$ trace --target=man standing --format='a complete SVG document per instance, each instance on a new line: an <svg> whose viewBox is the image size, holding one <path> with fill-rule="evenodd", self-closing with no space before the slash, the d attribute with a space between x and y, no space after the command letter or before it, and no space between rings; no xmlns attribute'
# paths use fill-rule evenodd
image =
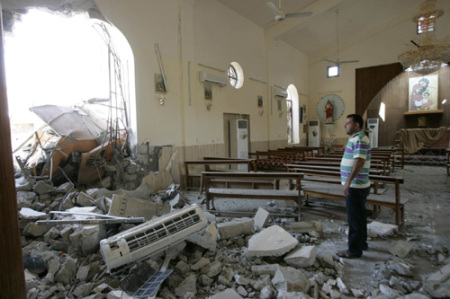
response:
<svg viewBox="0 0 450 299"><path fill-rule="evenodd" d="M358 258L362 256L362 251L368 249L367 240L367 234L366 199L370 192L370 187L369 174L371 155L370 141L362 129L363 125L363 120L361 116L357 114L351 114L346 117L345 128L346 134L351 135L346 146L341 162L340 170L341 176L341 182L344 187L343 191L346 198L346 202L347 220L349 225L348 242L348 250L337 252L337 255L344 258Z"/></svg>

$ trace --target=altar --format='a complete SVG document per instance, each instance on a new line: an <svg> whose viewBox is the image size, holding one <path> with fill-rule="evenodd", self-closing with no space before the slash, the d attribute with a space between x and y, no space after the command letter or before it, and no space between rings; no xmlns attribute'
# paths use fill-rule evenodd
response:
<svg viewBox="0 0 450 299"><path fill-rule="evenodd" d="M398 145L404 149L405 158L404 159L405 164L424 165L445 165L447 148L450 148L450 128L441 127L439 128L425 128L403 129L397 131L397 139L399 143Z"/></svg>

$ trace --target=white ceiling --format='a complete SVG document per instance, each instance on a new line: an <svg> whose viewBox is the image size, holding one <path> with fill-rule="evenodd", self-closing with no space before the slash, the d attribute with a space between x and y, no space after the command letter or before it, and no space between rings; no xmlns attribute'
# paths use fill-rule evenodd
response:
<svg viewBox="0 0 450 299"><path fill-rule="evenodd" d="M412 16L417 13L423 0L281 0L281 7L285 13L312 11L313 15L306 17L291 18L280 22L271 22L274 18L274 13L267 5L268 0L217 0L242 16L269 32L274 38L282 40L306 54L310 55L332 48L336 54L337 42L337 29L339 29L340 43L340 51L347 44L351 43L352 38L361 38L361 34L375 30L383 24L401 15L402 19L409 18L413 27ZM339 28L337 28L336 8L339 12ZM275 4L278 8L278 0L271 0Z"/></svg>
<svg viewBox="0 0 450 299"><path fill-rule="evenodd" d="M337 51L337 35L339 31L339 51L368 34L386 30L385 24L399 19L404 20L410 20L413 27L412 17L419 12L420 5L425 0L281 0L281 7L285 13L305 12L309 11L313 12L312 16L291 18L278 22L274 21L274 13L267 5L268 0L216 0L245 18L264 29L267 37L284 41L309 56L314 56L321 52L322 58L336 59ZM16 9L36 5L44 5L50 8L60 10L66 8L89 10L96 7L94 0L1 0L4 9ZM444 3L447 7L450 0L438 0L438 5ZM341 61L348 59L354 59L354 57L339 57ZM339 26L337 26L337 17L336 10L339 10ZM270 0L278 7L280 0ZM409 38L405 37L404 44L408 42Z"/></svg>

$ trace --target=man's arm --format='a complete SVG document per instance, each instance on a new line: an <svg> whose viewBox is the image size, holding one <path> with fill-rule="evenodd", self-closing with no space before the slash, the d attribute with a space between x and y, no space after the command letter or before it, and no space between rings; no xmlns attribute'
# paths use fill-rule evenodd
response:
<svg viewBox="0 0 450 299"><path fill-rule="evenodd" d="M348 191L350 187L351 183L352 180L359 174L363 167L365 162L365 159L359 158L355 158L355 162L354 163L353 168L344 186L344 195L346 196L348 195Z"/></svg>

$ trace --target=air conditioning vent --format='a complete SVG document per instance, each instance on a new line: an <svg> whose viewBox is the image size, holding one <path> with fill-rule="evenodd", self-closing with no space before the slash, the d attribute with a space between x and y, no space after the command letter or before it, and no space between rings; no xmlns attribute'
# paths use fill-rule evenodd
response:
<svg viewBox="0 0 450 299"><path fill-rule="evenodd" d="M282 89L276 88L274 94L275 92L275 96L281 98L287 98L288 94L287 91Z"/></svg>
<svg viewBox="0 0 450 299"><path fill-rule="evenodd" d="M192 234L206 227L207 221L202 210L198 206L194 205L151 220L147 222L118 234L107 239L101 240L100 245L101 251L107 267L110 272L116 271L124 266L146 258L167 248L187 238Z"/></svg>
<svg viewBox="0 0 450 299"><path fill-rule="evenodd" d="M202 71L200 73L200 82L205 83L209 83L217 85L222 87L227 85L228 83L228 78L222 76L209 73Z"/></svg>

